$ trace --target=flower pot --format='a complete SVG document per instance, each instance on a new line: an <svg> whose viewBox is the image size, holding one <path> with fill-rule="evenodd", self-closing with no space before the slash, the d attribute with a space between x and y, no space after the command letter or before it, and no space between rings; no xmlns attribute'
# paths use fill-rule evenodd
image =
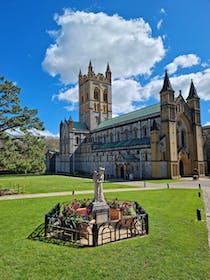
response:
<svg viewBox="0 0 210 280"><path fill-rule="evenodd" d="M121 215L121 210L120 209L110 208L110 220L117 220L121 219L122 213Z"/></svg>
<svg viewBox="0 0 210 280"><path fill-rule="evenodd" d="M125 227L131 227L133 224L134 218L131 216L122 216L121 223L122 226Z"/></svg>

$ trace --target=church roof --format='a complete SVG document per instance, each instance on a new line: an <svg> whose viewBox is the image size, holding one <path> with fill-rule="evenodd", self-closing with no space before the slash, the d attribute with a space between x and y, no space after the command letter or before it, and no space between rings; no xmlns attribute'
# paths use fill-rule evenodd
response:
<svg viewBox="0 0 210 280"><path fill-rule="evenodd" d="M159 114L160 112L160 105L159 103L157 104L142 108L138 110L125 114L119 116L105 121L99 124L96 129L100 129L108 127L117 125L121 123L128 122L133 120L150 116L155 114Z"/></svg>
<svg viewBox="0 0 210 280"><path fill-rule="evenodd" d="M85 123L77 122L73 121L73 129L80 130L88 130L88 129Z"/></svg>
<svg viewBox="0 0 210 280"><path fill-rule="evenodd" d="M106 143L102 143L94 144L93 146L93 150L104 150L108 149L121 148L137 146L142 145L150 145L150 139L149 137L145 137L140 139L139 138L135 139L121 141Z"/></svg>

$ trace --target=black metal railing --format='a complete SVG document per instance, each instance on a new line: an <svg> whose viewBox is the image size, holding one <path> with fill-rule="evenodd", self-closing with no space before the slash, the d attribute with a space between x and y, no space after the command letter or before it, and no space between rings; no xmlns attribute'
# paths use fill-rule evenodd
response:
<svg viewBox="0 0 210 280"><path fill-rule="evenodd" d="M54 206L45 216L44 229L44 235L45 239L55 239L73 243L82 246L93 246L93 247L101 245L108 243L139 236L143 236L149 234L149 223L148 214L137 202L133 202L133 206L137 215L124 216L123 215L121 219L112 221L111 219L108 223L101 224L97 224L94 222L88 221L76 222L70 220L68 223L64 223L62 220L60 211L61 207L59 203ZM32 239L33 234L31 234Z"/></svg>

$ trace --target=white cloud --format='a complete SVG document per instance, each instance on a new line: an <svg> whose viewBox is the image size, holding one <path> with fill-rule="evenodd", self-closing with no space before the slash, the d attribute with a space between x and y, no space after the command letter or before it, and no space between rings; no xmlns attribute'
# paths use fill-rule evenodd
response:
<svg viewBox="0 0 210 280"><path fill-rule="evenodd" d="M41 130L33 129L28 130L35 136L51 137L59 137L59 134L54 134L51 132L47 130L39 131Z"/></svg>
<svg viewBox="0 0 210 280"><path fill-rule="evenodd" d="M32 135L36 136L53 137L59 137L59 134L54 134L51 132L47 130L45 130L41 131L34 128L27 131L33 134ZM11 129L7 131L8 134L14 137L22 137L24 135L24 131L23 133L19 128L14 128L16 129Z"/></svg>
<svg viewBox="0 0 210 280"><path fill-rule="evenodd" d="M176 72L178 68L178 67L185 68L191 67L200 63L200 58L194 54L190 54L186 55L181 55L175 58L173 62L167 65L166 68L170 74L172 74Z"/></svg>
<svg viewBox="0 0 210 280"><path fill-rule="evenodd" d="M161 8L160 12L161 14L165 14L166 16L166 12L164 8Z"/></svg>
<svg viewBox="0 0 210 280"><path fill-rule="evenodd" d="M141 86L137 81L130 79L122 79L118 80L115 80L112 85L112 92L113 92L112 96L113 108L112 106L113 111L113 115L118 115L122 113L127 113L136 109L134 102L138 102L144 100L144 99L141 95L141 91L142 87Z"/></svg>
<svg viewBox="0 0 210 280"><path fill-rule="evenodd" d="M145 74L150 74L155 64L161 60L165 54L165 51L161 37L153 38L150 26L141 18L127 20L117 15L109 16L104 13L89 13L81 11L74 11L66 9L63 15L56 15L55 19L60 29L56 31L52 31L54 43L48 47L43 63L43 68L53 76L60 75L61 81L65 84L73 83L77 82L78 78L79 67L81 67L83 73L87 73L87 68L90 58L98 72L104 72L106 63L111 61L111 69L114 78L122 78Z"/></svg>
<svg viewBox="0 0 210 280"><path fill-rule="evenodd" d="M63 107L68 111L74 111L77 106L78 102L78 84L75 84L77 85L70 87L72 88L66 89L62 89L58 94L54 94L52 98L52 100L56 99L56 98L60 101L66 101L71 104L70 105Z"/></svg>
<svg viewBox="0 0 210 280"><path fill-rule="evenodd" d="M159 77L153 78L150 82L143 86L138 82L132 79L121 79L113 81L112 86L112 90L113 116L115 116L123 113L127 113L145 106L146 102L152 99L156 99L159 103L159 93L162 88L164 76ZM175 95L178 95L180 89L182 92L182 96L186 99L189 93L190 85L192 79L195 86L198 94L200 98L207 101L210 100L210 68L202 72L190 73L190 74L171 77L169 76L172 86L175 91ZM77 109L78 103L78 85L76 85L70 89L63 91L53 97L61 101L66 101L69 105L64 108L68 111L73 111Z"/></svg>
<svg viewBox="0 0 210 280"><path fill-rule="evenodd" d="M205 123L204 126L210 126L210 122L209 121Z"/></svg>
<svg viewBox="0 0 210 280"><path fill-rule="evenodd" d="M180 89L182 92L183 98L187 98L189 92L191 80L193 80L195 86L199 97L205 101L209 101L210 99L210 90L209 92L210 84L210 68L207 69L203 71L177 76L171 77L169 76L170 81L173 89L175 90L175 94L178 95ZM148 98L148 99L152 97L157 99L158 101L159 99L159 93L162 87L163 83L163 77L156 77L153 79L147 84L142 88L142 94Z"/></svg>
<svg viewBox="0 0 210 280"><path fill-rule="evenodd" d="M160 22L157 23L157 28L159 31L163 23L163 20L162 19L158 21Z"/></svg>

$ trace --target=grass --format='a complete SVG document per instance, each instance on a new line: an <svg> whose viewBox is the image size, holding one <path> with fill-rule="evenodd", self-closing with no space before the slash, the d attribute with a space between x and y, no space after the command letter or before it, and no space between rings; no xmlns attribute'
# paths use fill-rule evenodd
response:
<svg viewBox="0 0 210 280"><path fill-rule="evenodd" d="M18 175L14 176L10 175L11 176L0 176L0 187L3 188L14 189L21 192L28 194L39 193L60 192L67 191L89 190L93 190L93 179L83 179L75 177L71 177L58 175L52 175L30 176ZM128 186L122 185L117 184L117 185L110 183L104 183L104 189L121 188L128 188Z"/></svg>
<svg viewBox="0 0 210 280"><path fill-rule="evenodd" d="M111 199L117 196L120 200L136 200L148 211L150 231L149 236L109 244L94 248L84 248L80 249L71 247L61 246L30 240L26 238L44 219L44 214L57 203L71 199L71 197L58 197L4 201L0 201L1 224L0 237L0 250L1 254L0 265L1 280L32 279L79 279L84 280L94 279L147 280L208 280L210 275L210 269L206 223L196 221L196 209L201 207L203 212L203 204L197 194L196 190L166 189L145 192L136 191L123 193L112 193L106 194L107 198Z"/></svg>

